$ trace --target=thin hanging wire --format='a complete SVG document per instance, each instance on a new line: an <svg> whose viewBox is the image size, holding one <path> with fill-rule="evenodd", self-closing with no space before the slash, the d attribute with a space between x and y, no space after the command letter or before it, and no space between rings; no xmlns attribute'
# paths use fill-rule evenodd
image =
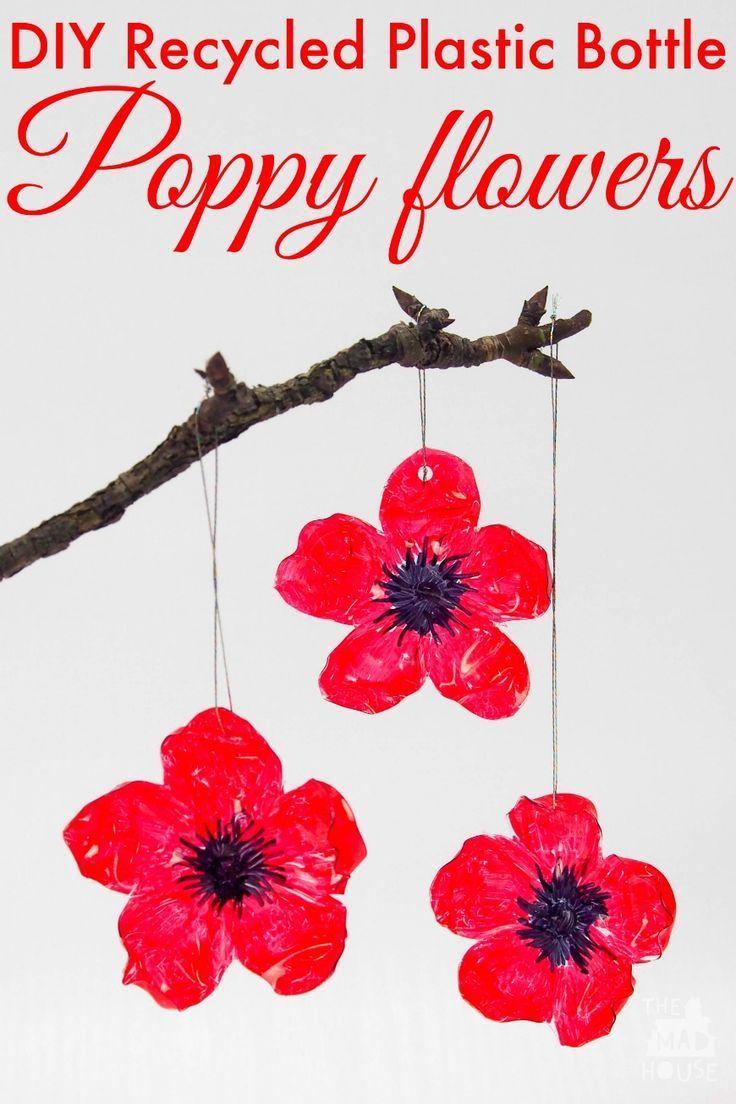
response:
<svg viewBox="0 0 736 1104"><path fill-rule="evenodd" d="M553 807L556 807L558 788L558 746L559 742L558 711L558 646L557 613L558 582L557 571L557 537L558 509L557 486L558 446L558 378L555 373L555 366L560 346L555 340L555 328L558 304L557 296L554 296L550 314L551 320L549 348L550 364L550 390L552 425L552 508L551 563L552 580L551 589L551 700L552 744L552 789Z"/></svg>
<svg viewBox="0 0 736 1104"><path fill-rule="evenodd" d="M213 605L213 666L214 704L216 711L219 705L218 669L221 656L229 708L233 712L232 697L219 598L219 586L217 556L217 536L219 485L219 444L215 430L213 499L211 507L204 465L199 425L200 404L195 410L194 427L205 506L212 553Z"/></svg>
<svg viewBox="0 0 736 1104"><path fill-rule="evenodd" d="M418 370L419 394L420 426L422 454L423 456L421 477L424 482L429 478L429 469L427 463L427 396L426 369L420 367Z"/></svg>
<svg viewBox="0 0 736 1104"><path fill-rule="evenodd" d="M426 369L418 366L419 402L422 461L422 467L420 473L421 480L427 482L431 474L427 464L427 398ZM423 312L427 309L426 305L422 305L415 320L418 326Z"/></svg>

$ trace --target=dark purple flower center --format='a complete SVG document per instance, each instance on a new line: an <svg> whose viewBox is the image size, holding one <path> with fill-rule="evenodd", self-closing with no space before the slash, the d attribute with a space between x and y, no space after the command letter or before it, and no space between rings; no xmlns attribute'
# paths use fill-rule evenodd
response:
<svg viewBox="0 0 736 1104"><path fill-rule="evenodd" d="M582 973L587 974L589 961L597 945L590 935L591 926L601 917L609 914L605 903L610 895L591 882L581 882L573 867L556 867L550 879L545 879L538 867L539 884L534 888L534 899L530 902L518 897L517 902L524 914L518 918L521 927L515 934L539 951L537 962L549 959L551 969L566 964L570 959Z"/></svg>
<svg viewBox="0 0 736 1104"><path fill-rule="evenodd" d="M181 863L191 868L177 879L200 901L208 901L217 912L221 912L229 901L240 914L245 898L253 898L261 906L270 895L274 883L283 883L285 879L282 869L275 861L280 853L275 850L275 839L266 839L263 829L256 829L242 814L234 816L225 826L219 819L214 833L208 826L205 835L196 834L194 842L182 838L180 842L191 853L182 857Z"/></svg>
<svg viewBox="0 0 736 1104"><path fill-rule="evenodd" d="M384 596L373 600L388 606L375 620L376 624L384 621L386 632L402 627L397 641L399 645L408 631L424 636L430 634L436 643L440 643L439 630L446 630L454 636L454 624L463 625L456 612L470 613L461 603L465 592L474 589L465 581L478 576L459 571L464 555L441 558L436 551L430 558L428 537L424 539L421 551L415 553L411 548L407 549L404 561L392 569L383 563L384 578L378 582L384 591Z"/></svg>

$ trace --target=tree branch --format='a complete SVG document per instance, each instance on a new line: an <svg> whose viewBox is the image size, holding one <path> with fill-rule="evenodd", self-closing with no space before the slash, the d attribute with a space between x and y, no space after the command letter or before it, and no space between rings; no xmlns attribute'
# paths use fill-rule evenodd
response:
<svg viewBox="0 0 736 1104"><path fill-rule="evenodd" d="M540 325L546 306L546 287L525 302L517 324L503 333L471 340L445 331L453 322L445 308L428 308L413 296L394 288L395 298L414 324L398 323L376 338L362 340L311 367L307 372L272 386L249 386L235 379L220 352L215 354L199 374L207 381L209 394L198 407L198 425L202 454L210 452L216 444L235 439L253 426L301 405L325 401L358 375L396 363L403 366L442 369L458 366L472 366L502 359L547 377L574 378L561 362L540 351L550 343L552 324ZM198 457L194 414L178 426L150 454L104 488L0 548L0 579L11 577L38 560L60 552L84 534L117 522L134 502L187 469ZM571 318L554 320L554 342L569 338L590 326L591 312L583 310Z"/></svg>

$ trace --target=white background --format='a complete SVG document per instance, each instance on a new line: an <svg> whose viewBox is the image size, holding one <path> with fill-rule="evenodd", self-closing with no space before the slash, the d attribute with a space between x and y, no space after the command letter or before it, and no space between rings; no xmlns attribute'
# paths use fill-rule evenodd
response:
<svg viewBox="0 0 736 1104"><path fill-rule="evenodd" d="M236 708L264 733L282 757L289 786L313 776L333 782L352 802L371 853L347 891L350 939L334 979L309 996L282 998L235 964L207 1002L183 1014L163 1011L141 990L119 984L125 956L115 929L124 898L80 877L60 832L81 805L128 778L158 778L160 739L211 703L209 563L199 475L194 468L132 508L124 519L2 586L2 1005L0 1087L11 1104L235 1099L285 1101L727 1101L733 1095L733 703L734 533L731 500L733 384L734 197L711 213L661 212L651 196L631 213L614 213L597 196L577 212L431 212L421 250L403 269L388 265L385 249L401 198L443 115L453 107L497 112L488 155L515 149L532 166L547 152L654 150L662 134L693 164L706 144L723 144L720 172L733 172L734 8L726 2L697 4L696 31L727 39L732 61L721 73L575 72L571 49L576 19L598 19L609 38L675 24L696 5L640 4L416 4L298 4L303 34L344 35L357 14L367 18L368 64L365 73L245 73L227 90L213 73L159 74L159 85L184 111L184 129L175 146L201 158L209 152L365 152L380 184L370 202L309 259L285 263L271 249L285 212L263 216L242 254L224 252L236 212L209 216L188 255L173 254L182 216L151 212L144 199L150 167L108 174L61 213L33 220L4 213L2 539L9 539L103 484L148 452L201 398L196 368L218 347L247 382L274 382L399 319L392 282L452 311L462 334L494 333L512 324L525 297L547 282L560 293L562 314L590 307L594 326L562 348L577 381L560 386L560 524L561 786L596 801L608 850L651 861L669 874L680 912L665 958L637 969L638 987L609 1037L576 1051L562 1049L548 1026L488 1023L458 996L455 967L469 944L436 925L427 900L430 879L469 834L507 831L505 815L520 795L548 793L550 782L549 619L510 627L532 668L532 695L515 719L488 724L440 697L431 686L378 718L344 711L321 700L316 676L345 629L297 614L273 591L274 570L306 521L340 510L374 521L385 476L419 443L415 372L397 366L356 380L331 401L261 425L222 451L221 582ZM18 150L14 131L23 109L52 91L88 82L132 81L122 62L123 18L148 19L162 36L275 34L298 6L210 3L196 16L160 2L136 6L15 4L2 26L4 186L35 179L60 193L73 159L31 159ZM460 453L474 466L483 498L482 522L501 521L549 544L549 390L544 380L504 363L430 376L429 444ZM386 23L431 16L438 34L484 36L523 17L529 29L559 41L555 73L389 73L385 61ZM110 21L93 71L8 73L9 19ZM716 1044L710 1082L688 1056L668 1072L646 1055L657 1011L697 999ZM89 148L103 115L77 114L72 149Z"/></svg>

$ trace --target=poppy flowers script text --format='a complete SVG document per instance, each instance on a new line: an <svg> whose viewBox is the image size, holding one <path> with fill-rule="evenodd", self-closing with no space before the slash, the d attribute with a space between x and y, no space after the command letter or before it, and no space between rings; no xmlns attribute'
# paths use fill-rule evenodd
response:
<svg viewBox="0 0 736 1104"><path fill-rule="evenodd" d="M101 185L98 177L111 172L142 173L141 201L156 211L176 216L174 251L186 252L206 228L221 235L225 223L224 246L230 253L244 250L255 224L268 223L276 255L289 261L310 255L338 230L343 219L359 212L380 187L380 178L364 151L321 152L232 150L195 155L184 148L185 118L174 100L148 81L142 84L102 83L57 91L33 104L23 113L18 125L18 142L33 166L33 176L12 185L6 201L16 215L52 215ZM508 148L508 124L489 108L474 113L453 107L438 124L427 120L428 147L416 166L410 166L399 194L387 200L392 225L388 230L387 257L392 264L400 265L416 254L436 208L459 212L476 209L491 215L498 210L559 208L572 213L590 201L603 202L614 211L627 212L647 200L662 212L709 210L721 205L734 184L719 145L709 144L698 153L678 153L676 140L661 134L643 148L627 151L600 149L597 137L581 140L582 150L521 153ZM681 66L711 69L726 58L690 41L690 51ZM416 31L404 24L403 50L418 44L421 59L429 58L428 27ZM94 41L78 33L75 40L89 69ZM37 62L27 61L14 53L14 68L24 69ZM345 56L346 39L335 46L333 60ZM590 44L591 57L602 58L603 45ZM54 51L48 35L39 59ZM56 40L56 69L64 65L58 61L63 35ZM146 69L168 68L160 60ZM685 34L676 40L684 48ZM292 67L296 64L292 37Z"/></svg>

